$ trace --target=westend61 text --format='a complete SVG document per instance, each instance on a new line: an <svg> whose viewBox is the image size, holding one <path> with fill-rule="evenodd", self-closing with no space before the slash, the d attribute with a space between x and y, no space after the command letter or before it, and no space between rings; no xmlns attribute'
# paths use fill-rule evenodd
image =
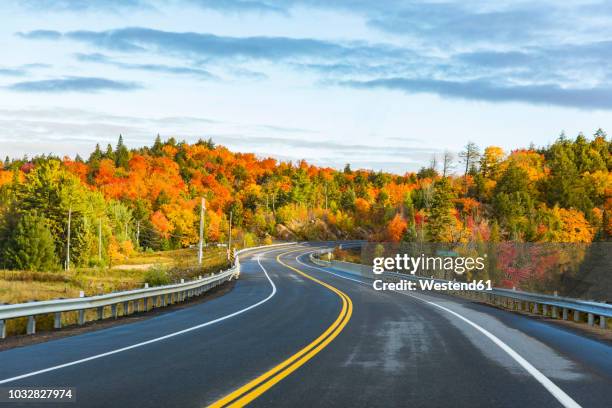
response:
<svg viewBox="0 0 612 408"><path fill-rule="evenodd" d="M457 290L455 291L475 290L479 291L486 290L492 290L492 285L490 280L484 281L483 280L467 282L437 282L432 279L426 279L420 280L417 282L403 279L398 282L385 282L382 280L375 280L373 283L373 288L378 291L390 290L397 291L431 290L440 291Z"/></svg>

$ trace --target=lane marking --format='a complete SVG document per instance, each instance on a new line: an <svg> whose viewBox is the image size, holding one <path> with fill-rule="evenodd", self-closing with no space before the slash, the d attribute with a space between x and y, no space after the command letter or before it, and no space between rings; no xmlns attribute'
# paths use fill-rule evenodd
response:
<svg viewBox="0 0 612 408"><path fill-rule="evenodd" d="M271 369L258 377L210 405L211 408L226 407L243 407L255 399L296 370L321 351L338 336L347 324L351 317L353 309L352 301L346 294L329 284L313 277L283 262L279 257L304 249L299 249L278 255L276 259L278 263L307 278L323 286L338 295L342 301L342 308L337 318L319 337L286 360Z"/></svg>
<svg viewBox="0 0 612 408"><path fill-rule="evenodd" d="M195 326L142 342L85 358L58 365L5 379L0 380L0 384L4 384L52 371L98 359L133 349L164 340L205 327L239 315L259 306L272 298L277 292L276 286L261 263L260 259L261 255L265 255L273 250L258 254L256 258L259 265L271 286L272 290L270 294L262 300L243 309L221 317Z"/></svg>
<svg viewBox="0 0 612 408"><path fill-rule="evenodd" d="M581 408L581 406L559 387L512 348L496 336L487 330L465 317L452 310L433 302L423 299L411 294L394 290L396 293L410 297L431 305L447 312L459 318L483 334L496 345L504 351L530 374L555 398L565 407L570 408ZM309 265L302 262L296 256L296 261L302 265L312 268L317 269L344 279L360 283L369 286L367 283L354 279L349 278L326 270L322 268Z"/></svg>

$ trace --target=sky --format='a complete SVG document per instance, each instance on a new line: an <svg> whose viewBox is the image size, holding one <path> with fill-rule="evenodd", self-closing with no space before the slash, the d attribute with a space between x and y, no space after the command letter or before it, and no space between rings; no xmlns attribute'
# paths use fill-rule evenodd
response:
<svg viewBox="0 0 612 408"><path fill-rule="evenodd" d="M470 140L483 147L496 144L507 151L530 145L544 146L554 141L562 131L572 138L580 132L590 136L599 128L612 130L612 1L589 0L489 1L253 0L5 0L0 3L0 155L14 157L49 154L87 157L97 143L115 145L120 133L129 148L152 144L156 134L190 142L209 137L231 149L284 160L304 159L314 164L341 168L348 162L354 167L403 173L423 167L446 150L457 153Z"/></svg>

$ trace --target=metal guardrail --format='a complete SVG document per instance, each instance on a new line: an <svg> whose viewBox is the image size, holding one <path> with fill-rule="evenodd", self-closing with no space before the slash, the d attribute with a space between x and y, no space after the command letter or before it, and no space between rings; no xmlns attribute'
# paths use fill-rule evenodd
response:
<svg viewBox="0 0 612 408"><path fill-rule="evenodd" d="M490 290L448 291L452 294L467 294L467 297L485 301L500 306L504 306L513 310L522 311L530 311L535 314L541 314L546 317L568 319L571 312L573 315L573 320L577 322L582 321L581 312L587 315L587 323L592 327L595 323L595 318L598 317L600 329L607 328L606 318L612 318L612 304L578 299L498 288L494 288ZM318 265L333 267L347 273L358 274L363 277L374 279L378 277L383 277L395 279L404 279L417 281L422 280L433 280L434 282L447 284L453 282L446 280L394 272L386 272L381 275L364 276L356 266L360 266L362 272L365 265L359 264L353 264L356 267L344 268L342 264L351 264L347 262L338 262L321 260L315 257L314 251L309 258ZM328 250L315 251L320 254L331 252Z"/></svg>
<svg viewBox="0 0 612 408"><path fill-rule="evenodd" d="M266 248L272 248L296 244L296 242L290 242L242 249L236 252L234 265L230 269L202 278L200 277L191 281L168 285L125 291L86 297L40 301L17 304L0 305L0 339L4 339L6 335L6 320L23 317L28 317L27 334L34 334L36 330L36 315L54 314L54 328L62 328L62 313L78 311L78 325L85 324L85 310L90 309L98 309L98 319L104 318L104 310L106 306L111 306L111 317L118 318L118 304L123 306L123 316L130 314L130 303L132 303L132 313L141 311L141 299L143 311L147 311L151 307L164 307L201 294L227 281L238 278L240 273L240 266L239 255L249 252Z"/></svg>

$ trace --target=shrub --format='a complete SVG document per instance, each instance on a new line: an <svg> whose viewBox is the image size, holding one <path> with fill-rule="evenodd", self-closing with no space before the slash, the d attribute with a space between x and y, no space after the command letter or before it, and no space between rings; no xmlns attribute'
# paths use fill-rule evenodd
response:
<svg viewBox="0 0 612 408"><path fill-rule="evenodd" d="M146 272L144 276L144 282L149 284L149 286L158 286L170 284L170 277L168 271L164 266L160 265L155 265Z"/></svg>

